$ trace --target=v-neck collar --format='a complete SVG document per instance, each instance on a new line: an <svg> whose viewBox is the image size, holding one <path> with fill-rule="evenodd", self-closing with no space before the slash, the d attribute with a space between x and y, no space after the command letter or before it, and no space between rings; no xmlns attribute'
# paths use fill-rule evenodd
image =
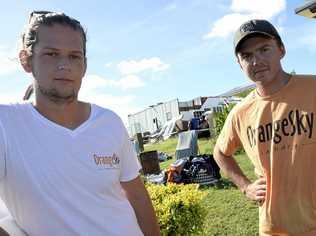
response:
<svg viewBox="0 0 316 236"><path fill-rule="evenodd" d="M94 105L95 104L90 104L90 114L88 118L76 128L74 129L70 129L65 127L50 120L37 111L34 106L30 103L27 104L33 115L43 123L48 126L49 126L54 129L67 134L73 137L77 136L80 133L84 130L85 130L87 126L91 123L91 121L95 115L96 109Z"/></svg>

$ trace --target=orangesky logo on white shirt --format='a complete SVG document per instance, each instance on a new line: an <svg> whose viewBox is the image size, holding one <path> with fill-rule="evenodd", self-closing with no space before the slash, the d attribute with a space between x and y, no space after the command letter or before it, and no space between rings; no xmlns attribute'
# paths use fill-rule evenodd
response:
<svg viewBox="0 0 316 236"><path fill-rule="evenodd" d="M119 167L120 159L114 152L111 156L101 155L94 154L93 156L95 164L100 167L109 168L117 168Z"/></svg>

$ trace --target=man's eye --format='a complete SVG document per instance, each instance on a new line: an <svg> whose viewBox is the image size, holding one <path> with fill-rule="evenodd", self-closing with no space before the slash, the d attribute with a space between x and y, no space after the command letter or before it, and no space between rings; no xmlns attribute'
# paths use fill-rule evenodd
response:
<svg viewBox="0 0 316 236"><path fill-rule="evenodd" d="M43 54L47 56L53 57L57 56L57 53L55 52L47 52Z"/></svg>
<svg viewBox="0 0 316 236"><path fill-rule="evenodd" d="M69 55L70 59L77 60L81 59L81 56L77 55L70 55L70 57Z"/></svg>
<svg viewBox="0 0 316 236"><path fill-rule="evenodd" d="M262 52L268 52L270 48L268 47L264 47L263 49L262 47Z"/></svg>
<svg viewBox="0 0 316 236"><path fill-rule="evenodd" d="M249 58L251 56L248 54L243 54L242 53L241 58L245 60Z"/></svg>

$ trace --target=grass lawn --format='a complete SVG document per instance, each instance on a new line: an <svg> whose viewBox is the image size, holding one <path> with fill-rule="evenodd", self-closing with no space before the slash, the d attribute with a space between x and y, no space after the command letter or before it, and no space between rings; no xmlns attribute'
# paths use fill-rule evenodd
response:
<svg viewBox="0 0 316 236"><path fill-rule="evenodd" d="M217 187L211 187L203 188L202 191L207 191L207 196L205 200L205 205L208 209L208 215L204 223L205 230L202 235L213 236L220 236L224 235L231 236L252 236L258 234L258 209L255 204L247 200L237 188L229 181L224 176ZM145 151L154 150L165 152L173 156L173 159L161 163L160 168L164 169L170 165L171 163L175 161L174 156L177 142L177 138L172 138L163 142L145 146ZM252 165L245 154L236 155L236 159L245 174L251 179L255 178ZM199 149L201 154L211 153L213 149L214 141L207 139L199 139Z"/></svg>

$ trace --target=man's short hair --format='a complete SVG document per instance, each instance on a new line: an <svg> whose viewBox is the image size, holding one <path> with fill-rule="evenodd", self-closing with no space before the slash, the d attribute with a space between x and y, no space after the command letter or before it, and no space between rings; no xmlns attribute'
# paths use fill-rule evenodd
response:
<svg viewBox="0 0 316 236"><path fill-rule="evenodd" d="M234 48L236 56L243 42L247 39L257 36L261 36L275 39L277 42L279 46L284 47L284 45L278 32L274 26L268 21L266 20L254 19L244 23L239 27L235 33L234 40Z"/></svg>
<svg viewBox="0 0 316 236"><path fill-rule="evenodd" d="M68 26L73 29L81 33L83 44L83 49L85 58L86 56L86 32L80 23L80 22L73 18L68 16L63 13L52 12L48 11L34 11L30 13L28 24L25 30L22 35L22 45L24 50L28 51L29 54L32 55L34 47L38 40L38 33L39 27L43 25L47 26L51 26L57 24Z"/></svg>

